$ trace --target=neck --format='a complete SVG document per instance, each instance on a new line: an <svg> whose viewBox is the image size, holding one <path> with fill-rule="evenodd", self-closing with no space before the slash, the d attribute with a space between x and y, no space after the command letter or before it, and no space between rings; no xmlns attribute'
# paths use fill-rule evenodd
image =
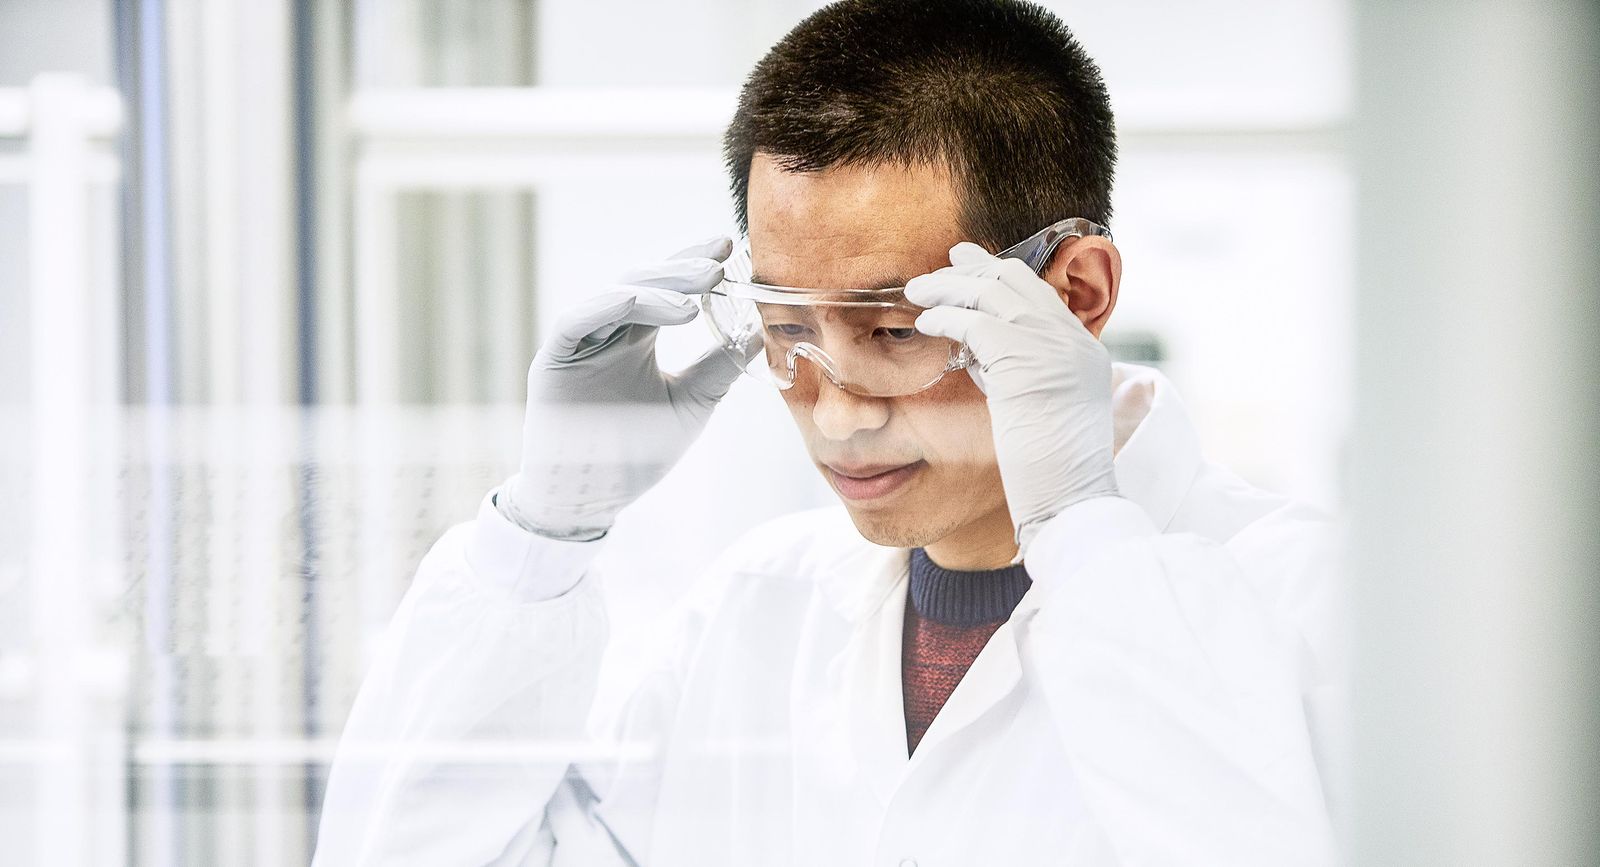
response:
<svg viewBox="0 0 1600 867"><path fill-rule="evenodd" d="M1018 550L1014 540L1015 532L1008 511L1003 504L999 509L959 528L923 549L935 564L946 569L961 571L975 571L1001 568L1010 564Z"/></svg>

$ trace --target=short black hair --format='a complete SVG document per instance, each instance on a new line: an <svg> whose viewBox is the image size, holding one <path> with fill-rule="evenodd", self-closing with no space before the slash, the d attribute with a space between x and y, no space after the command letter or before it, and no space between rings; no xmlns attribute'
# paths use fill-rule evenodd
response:
<svg viewBox="0 0 1600 867"><path fill-rule="evenodd" d="M852 164L944 162L957 182L963 233L996 251L1063 217L1084 217L1109 226L1116 148L1113 112L1099 69L1057 15L1024 0L840 0L806 17L760 60L745 83L723 145L740 229L748 232L748 185L753 154L769 153L785 171L805 172Z"/></svg>

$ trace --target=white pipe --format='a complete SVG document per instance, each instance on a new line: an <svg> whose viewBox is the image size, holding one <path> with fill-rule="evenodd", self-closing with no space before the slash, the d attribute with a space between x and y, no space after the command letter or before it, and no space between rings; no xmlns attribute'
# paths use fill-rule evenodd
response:
<svg viewBox="0 0 1600 867"><path fill-rule="evenodd" d="M86 154L85 177L86 181L95 185L103 186L117 183L121 178L120 165L115 157L105 154L91 153ZM33 159L25 154L19 155L0 154L0 185L26 185L32 182Z"/></svg>
<svg viewBox="0 0 1600 867"><path fill-rule="evenodd" d="M399 400L397 373L400 358L398 313L398 271L394 260L397 248L396 196L387 186L357 178L354 207L354 298L353 321L355 326L356 396L361 405L391 405Z"/></svg>
<svg viewBox="0 0 1600 867"><path fill-rule="evenodd" d="M205 401L231 405L242 399L242 332L263 325L242 316L244 282L241 264L241 230L253 222L240 206L240 108L246 95L241 91L238 58L245 40L239 32L235 4L227 2L196 4L193 12L201 18L197 34L201 73L198 77L198 142L203 154L203 198L195 203L205 229L202 258L204 279L208 366L204 373L210 384Z"/></svg>
<svg viewBox="0 0 1600 867"><path fill-rule="evenodd" d="M90 88L86 86L84 92L72 106L62 109L73 112L77 124L87 137L98 139L109 139L120 130L123 116L120 96L113 87ZM26 137L35 121L31 101L30 88L0 88L0 138Z"/></svg>
<svg viewBox="0 0 1600 867"><path fill-rule="evenodd" d="M41 74L30 85L30 154L33 162L29 203L29 279L31 320L32 492L32 542L30 562L37 730L72 744L71 754L36 774L33 802L38 851L50 851L52 863L69 867L91 863L90 787L91 713L81 674L91 654L89 567L84 536L91 524L89 408L94 396L87 329L92 330L86 262L88 250L87 135L80 108L86 89L79 77Z"/></svg>

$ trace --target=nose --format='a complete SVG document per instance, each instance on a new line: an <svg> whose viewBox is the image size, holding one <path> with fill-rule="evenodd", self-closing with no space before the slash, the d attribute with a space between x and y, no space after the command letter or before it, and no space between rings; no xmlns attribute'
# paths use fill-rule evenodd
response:
<svg viewBox="0 0 1600 867"><path fill-rule="evenodd" d="M888 399L861 396L844 390L827 379L820 370L812 371L796 370L797 382L803 376L813 397L812 414L814 423L819 433L831 440L844 441L861 432L879 429L888 421L889 409Z"/></svg>
<svg viewBox="0 0 1600 867"><path fill-rule="evenodd" d="M888 419L887 399L865 397L851 393L835 386L830 382L820 382L817 387L816 397L812 409L813 421L819 432L830 440L843 441L862 432L875 430L882 427Z"/></svg>

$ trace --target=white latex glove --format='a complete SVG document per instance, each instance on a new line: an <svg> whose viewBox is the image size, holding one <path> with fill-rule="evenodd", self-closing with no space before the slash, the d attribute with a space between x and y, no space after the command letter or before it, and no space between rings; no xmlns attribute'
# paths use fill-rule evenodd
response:
<svg viewBox="0 0 1600 867"><path fill-rule="evenodd" d="M904 297L927 309L915 320L918 331L967 343L978 363L967 371L987 399L1000 472L1019 548L1022 552L1043 523L1072 504L1095 497L1119 494L1114 471L1110 357L1106 349L1072 312L1054 288L1018 259L999 259L976 244L963 242L951 249L951 266L908 281Z"/></svg>
<svg viewBox="0 0 1600 867"><path fill-rule="evenodd" d="M741 370L721 348L714 348L678 374L664 374L656 364L655 343L659 326L688 323L700 312L696 296L719 284L733 242L724 236L691 246L663 262L628 272L615 284L566 311L530 366L521 467L495 499L500 512L525 529L557 539L584 540L603 537L620 511L660 480L685 452Z"/></svg>

